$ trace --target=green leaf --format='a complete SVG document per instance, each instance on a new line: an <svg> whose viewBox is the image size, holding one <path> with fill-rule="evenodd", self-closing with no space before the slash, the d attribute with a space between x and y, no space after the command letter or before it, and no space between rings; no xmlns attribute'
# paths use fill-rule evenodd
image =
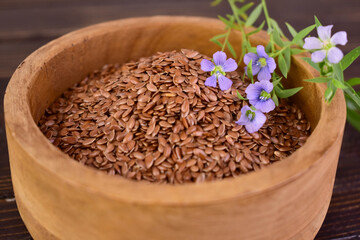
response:
<svg viewBox="0 0 360 240"><path fill-rule="evenodd" d="M335 75L337 78L337 80L344 82L344 76L343 71L340 64L333 64L333 66L332 64Z"/></svg>
<svg viewBox="0 0 360 240"><path fill-rule="evenodd" d="M332 99L335 94L335 92L331 87L327 87L327 89L325 91L325 100L329 102L331 102Z"/></svg>
<svg viewBox="0 0 360 240"><path fill-rule="evenodd" d="M236 94L237 92L237 97L241 100L248 100L242 96L237 89Z"/></svg>
<svg viewBox="0 0 360 240"><path fill-rule="evenodd" d="M280 33L279 33L277 28L274 28L274 31L272 32L273 36L273 39L276 44L281 47L284 47L284 44L280 36Z"/></svg>
<svg viewBox="0 0 360 240"><path fill-rule="evenodd" d="M348 80L347 83L351 86L359 85L360 83L360 78L352 78Z"/></svg>
<svg viewBox="0 0 360 240"><path fill-rule="evenodd" d="M253 79L252 68L252 58L247 66L247 74L250 79L251 79L252 83L254 83Z"/></svg>
<svg viewBox="0 0 360 240"><path fill-rule="evenodd" d="M350 109L355 111L359 111L360 109L356 104L348 95L349 94L344 93L345 98L347 107L347 109Z"/></svg>
<svg viewBox="0 0 360 240"><path fill-rule="evenodd" d="M314 16L316 27L317 29L319 26L323 26L322 25L319 20L316 16Z"/></svg>
<svg viewBox="0 0 360 240"><path fill-rule="evenodd" d="M285 36L283 32L279 26L276 20L275 20L271 18L270 17L271 26L279 32L280 36L284 37Z"/></svg>
<svg viewBox="0 0 360 240"><path fill-rule="evenodd" d="M337 89L332 82L333 81L330 81L326 84L328 85L326 90L325 91L325 100L330 103L335 95L337 90Z"/></svg>
<svg viewBox="0 0 360 240"><path fill-rule="evenodd" d="M230 52L234 57L236 60L237 56L236 53L234 49L230 43L228 40L226 44Z"/></svg>
<svg viewBox="0 0 360 240"><path fill-rule="evenodd" d="M314 29L316 25L314 25L316 24L312 25L302 30L298 33L297 34L293 39L292 42L295 43L299 42L301 40L305 37Z"/></svg>
<svg viewBox="0 0 360 240"><path fill-rule="evenodd" d="M291 48L291 55L296 55L302 53L307 51L301 49L295 48Z"/></svg>
<svg viewBox="0 0 360 240"><path fill-rule="evenodd" d="M251 45L249 41L246 41L246 47L248 51L248 52L253 50L254 49ZM256 52L256 47L255 49L255 54Z"/></svg>
<svg viewBox="0 0 360 240"><path fill-rule="evenodd" d="M263 21L258 28L257 28L253 31L248 33L247 36L249 36L257 33L262 30L265 24L265 21Z"/></svg>
<svg viewBox="0 0 360 240"><path fill-rule="evenodd" d="M266 45L265 50L267 52L271 52L271 43L270 42Z"/></svg>
<svg viewBox="0 0 360 240"><path fill-rule="evenodd" d="M223 0L214 0L211 2L211 6L215 6L219 5L222 1Z"/></svg>
<svg viewBox="0 0 360 240"><path fill-rule="evenodd" d="M293 38L297 35L297 31L288 23L287 22L285 23L289 31Z"/></svg>
<svg viewBox="0 0 360 240"><path fill-rule="evenodd" d="M274 71L273 73L272 80L273 78L272 82L274 87L281 83L282 77L278 76Z"/></svg>
<svg viewBox="0 0 360 240"><path fill-rule="evenodd" d="M272 97L272 99L274 102L277 107L279 105L279 101L277 95L274 93Z"/></svg>
<svg viewBox="0 0 360 240"><path fill-rule="evenodd" d="M347 120L356 130L360 132L360 115L359 111L356 111L348 108L347 111Z"/></svg>
<svg viewBox="0 0 360 240"><path fill-rule="evenodd" d="M262 4L259 4L250 14L248 18L245 23L245 26L252 26L256 20L257 20L260 15L262 11Z"/></svg>
<svg viewBox="0 0 360 240"><path fill-rule="evenodd" d="M282 89L279 87L274 88L277 89L276 92L278 97L282 98L286 98L290 97L294 95L302 89L304 87L300 87L288 89Z"/></svg>
<svg viewBox="0 0 360 240"><path fill-rule="evenodd" d="M313 67L313 68L320 72L320 68L318 63L316 63L312 62L311 58L305 57L301 58Z"/></svg>
<svg viewBox="0 0 360 240"><path fill-rule="evenodd" d="M284 54L285 60L287 67L289 73L291 66L291 54L290 47L288 47L284 50Z"/></svg>
<svg viewBox="0 0 360 240"><path fill-rule="evenodd" d="M344 89L344 92L352 99L359 109L360 109L360 97L350 85L346 82L343 83L349 88Z"/></svg>
<svg viewBox="0 0 360 240"><path fill-rule="evenodd" d="M308 79L304 80L304 81L316 83L325 83L332 80L332 78L328 77L316 77L318 78Z"/></svg>
<svg viewBox="0 0 360 240"><path fill-rule="evenodd" d="M278 62L280 70L284 77L287 78L288 69L287 66L284 56L280 53L278 57Z"/></svg>
<svg viewBox="0 0 360 240"><path fill-rule="evenodd" d="M236 10L237 14L241 16L245 14L247 11L247 10L251 8L254 4L255 3L251 2L246 4L240 8L237 8Z"/></svg>
<svg viewBox="0 0 360 240"><path fill-rule="evenodd" d="M340 64L343 71L349 67L360 55L360 46L354 49L350 52L344 56L345 57L341 60Z"/></svg>
<svg viewBox="0 0 360 240"><path fill-rule="evenodd" d="M226 37L227 33L223 33L225 34L221 34L217 35L210 39L210 41L216 40Z"/></svg>
<svg viewBox="0 0 360 240"><path fill-rule="evenodd" d="M226 26L230 28L234 28L235 27L234 22L234 20L229 20L219 15L218 17Z"/></svg>
<svg viewBox="0 0 360 240"><path fill-rule="evenodd" d="M221 48L223 47L223 45L220 41L216 40L209 40L216 44Z"/></svg>
<svg viewBox="0 0 360 240"><path fill-rule="evenodd" d="M344 89L348 87L344 85L344 83L338 80L334 79L332 79L332 81L333 85L337 88Z"/></svg>

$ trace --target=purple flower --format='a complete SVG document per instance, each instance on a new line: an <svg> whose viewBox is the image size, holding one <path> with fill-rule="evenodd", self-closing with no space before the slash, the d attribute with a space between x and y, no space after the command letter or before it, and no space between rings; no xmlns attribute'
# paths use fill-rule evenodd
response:
<svg viewBox="0 0 360 240"><path fill-rule="evenodd" d="M317 31L319 38L313 37L309 37L305 39L305 43L303 48L309 50L318 50L313 52L311 57L313 62L317 63L323 61L326 56L329 62L335 64L339 62L343 57L343 53L339 48L335 47L337 44L344 45L347 43L347 34L344 30L336 33L331 37L331 31L333 25L327 26L318 26Z"/></svg>
<svg viewBox="0 0 360 240"><path fill-rule="evenodd" d="M241 110L241 114L240 118L236 123L240 125L244 125L246 129L249 133L253 133L257 131L262 127L266 120L266 116L261 112L256 110L255 109L254 107L244 106Z"/></svg>
<svg viewBox="0 0 360 240"><path fill-rule="evenodd" d="M254 77L257 73L258 75L258 80L261 81L266 80L270 80L271 78L271 74L276 68L276 64L273 58L269 57L265 51L265 50L264 46L260 45L258 45L256 49L257 49L257 54L253 53L249 53L245 54L244 59L245 64L248 65L252 59L252 73ZM247 73L247 67L245 67L245 73Z"/></svg>
<svg viewBox="0 0 360 240"><path fill-rule="evenodd" d="M251 104L258 110L265 113L272 111L275 107L275 104L271 97L271 94L270 94L273 89L273 84L269 81L263 81L259 82L255 82L254 84L249 84L249 85L245 91L249 100L250 104Z"/></svg>
<svg viewBox="0 0 360 240"><path fill-rule="evenodd" d="M224 91L229 89L232 85L232 81L229 79L225 77L226 73L227 72L231 72L236 70L238 66L234 59L230 58L226 60L227 57L225 53L221 51L219 51L213 54L213 60L215 64L215 65L210 61L204 58L201 62L201 69L204 71L209 71L211 72L211 76L205 81L205 86L214 87L218 86L217 85L217 80L218 80L220 88L220 89Z"/></svg>

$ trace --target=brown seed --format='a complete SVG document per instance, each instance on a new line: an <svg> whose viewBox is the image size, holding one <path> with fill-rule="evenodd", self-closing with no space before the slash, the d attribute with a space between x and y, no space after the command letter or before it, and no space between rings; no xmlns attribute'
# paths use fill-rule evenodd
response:
<svg viewBox="0 0 360 240"><path fill-rule="evenodd" d="M151 154L150 154L146 156L144 162L145 160L145 165L148 170L153 164L154 160L154 158L152 154Z"/></svg>
<svg viewBox="0 0 360 240"><path fill-rule="evenodd" d="M91 144L97 139L95 138L87 138L89 139L85 139L83 142L83 146L84 145L86 146Z"/></svg>
<svg viewBox="0 0 360 240"><path fill-rule="evenodd" d="M133 152L133 156L137 159L142 160L145 158L145 155L139 152Z"/></svg>
<svg viewBox="0 0 360 240"><path fill-rule="evenodd" d="M181 106L181 110L184 114L185 113L189 112L189 101L186 99L185 99Z"/></svg>
<svg viewBox="0 0 360 240"><path fill-rule="evenodd" d="M76 144L77 142L77 138L69 136L67 137L63 137L62 140L70 144Z"/></svg>
<svg viewBox="0 0 360 240"><path fill-rule="evenodd" d="M194 155L198 156L202 159L205 159L206 155L207 157L206 153L201 149L197 148L193 150Z"/></svg>
<svg viewBox="0 0 360 240"><path fill-rule="evenodd" d="M229 164L230 171L233 172L236 170L236 165L234 161L230 161Z"/></svg>
<svg viewBox="0 0 360 240"><path fill-rule="evenodd" d="M134 140L129 140L131 141L127 142L126 147L127 145L128 150L130 150L130 151L135 147L136 143Z"/></svg>
<svg viewBox="0 0 360 240"><path fill-rule="evenodd" d="M303 114L295 105L281 100L280 105L267 115L267 121L258 132L249 134L244 127L235 123L240 116L240 111L244 103L236 98L236 89L243 95L249 82L247 78L240 80L239 72L228 73L233 82L234 89L224 92L216 88L207 88L204 83L210 74L201 70L200 61L206 57L195 51L183 49L184 50L156 54L150 57L122 65L106 65L100 70L92 73L77 85L68 90L46 110L39 122L40 129L53 144L80 163L105 171L111 175L119 175L136 180L162 183L179 184L194 182L210 181L235 176L260 169L273 162L287 157L304 144L312 127Z"/></svg>
<svg viewBox="0 0 360 240"><path fill-rule="evenodd" d="M166 146L167 144L167 140L161 135L159 135L158 138L159 145Z"/></svg>
<svg viewBox="0 0 360 240"><path fill-rule="evenodd" d="M170 156L172 151L171 146L167 144L164 149L164 152L163 153L166 158Z"/></svg>
<svg viewBox="0 0 360 240"><path fill-rule="evenodd" d="M261 154L259 157L262 164L268 164L270 162L268 158L264 155Z"/></svg>
<svg viewBox="0 0 360 240"><path fill-rule="evenodd" d="M173 126L166 121L160 121L159 123L160 127L167 128L169 128Z"/></svg>
<svg viewBox="0 0 360 240"><path fill-rule="evenodd" d="M165 155L161 155L158 159L155 160L154 165L157 166L164 162L166 160L166 156Z"/></svg>
<svg viewBox="0 0 360 240"><path fill-rule="evenodd" d="M116 163L116 159L112 153L104 153L104 155L109 161L114 163L115 161Z"/></svg>
<svg viewBox="0 0 360 240"><path fill-rule="evenodd" d="M213 170L216 165L216 163L217 162L214 161L210 162L210 164L204 169L203 170L204 172L208 172Z"/></svg>
<svg viewBox="0 0 360 240"><path fill-rule="evenodd" d="M227 142L231 145L235 145L233 144L235 143L232 137L228 135L226 135L225 138Z"/></svg>
<svg viewBox="0 0 360 240"><path fill-rule="evenodd" d="M150 83L146 85L146 87L149 91L153 92L157 92L158 90L156 86L154 84Z"/></svg>
<svg viewBox="0 0 360 240"><path fill-rule="evenodd" d="M151 135L154 131L156 126L156 117L152 117L151 121L150 121L148 129L146 133L147 135Z"/></svg>
<svg viewBox="0 0 360 240"><path fill-rule="evenodd" d="M133 138L133 134L134 133L130 132L126 134L123 140L123 143L126 143L132 140Z"/></svg>
<svg viewBox="0 0 360 240"><path fill-rule="evenodd" d="M178 134L174 133L172 134L171 134L170 138L170 142L175 143L179 142L180 140L180 136Z"/></svg>

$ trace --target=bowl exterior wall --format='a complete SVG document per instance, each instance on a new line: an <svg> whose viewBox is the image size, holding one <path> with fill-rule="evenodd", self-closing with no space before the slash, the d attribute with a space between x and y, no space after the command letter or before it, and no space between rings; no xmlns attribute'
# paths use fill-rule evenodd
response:
<svg viewBox="0 0 360 240"><path fill-rule="evenodd" d="M189 206L139 205L102 197L96 192L92 192L66 184L62 180L43 172L40 167L35 165L30 157L10 137L8 142L10 153L12 179L18 207L21 215L29 231L35 239L129 239L180 240L184 239L195 240L201 240L270 239L278 240L285 239L310 239L314 238L322 223L330 202L341 143L341 137L336 141L333 148L314 166L304 174L288 184L245 198L240 197L217 203L202 205Z"/></svg>
<svg viewBox="0 0 360 240"><path fill-rule="evenodd" d="M13 186L20 214L34 239L104 239L141 240L145 239L164 240L199 240L272 239L276 240L289 239L313 239L322 223L330 202L341 144L345 119L339 120L336 134L329 138L321 139L321 132L310 137L311 142L327 143L326 148L318 150L317 146L306 145L306 151L301 148L291 157L259 172L249 174L236 179L196 185L188 187L160 186L145 186L142 191L138 191L138 184L88 169L71 160L49 143L38 129L31 132L26 130L34 128L35 122L31 120L23 126L16 126L10 117L16 107L6 105L16 98L16 83L28 76L33 82L30 87L19 90L19 94L27 94L19 108L30 107L31 116L37 122L46 107L66 89L82 78L90 71L110 62L124 62L153 54L157 51L163 51L184 48L192 48L208 55L218 49L210 44L202 44L206 40L222 31L223 27L221 22L204 18L170 17L157 17L152 18L121 20L83 29L55 41L40 49L26 60L22 67L14 75L5 100L6 129ZM326 109L303 102L304 111L308 113L316 126L319 116L310 114L317 107L327 120ZM39 155L37 147L27 147L38 139L41 144L48 144L48 149ZM293 77L305 70L303 65L298 64L293 67ZM342 95L333 101L341 107L345 108ZM253 39L254 43L261 43L266 41L261 34ZM280 179L278 183L265 188L261 187L274 179ZM115 187L118 180L124 187L123 194L118 194L122 189ZM327 132L321 122L315 131ZM305 94L315 94L319 90L310 88ZM98 186L95 181L102 182L106 178L108 185ZM23 129L25 136L19 136L17 129ZM74 67L73 58L80 64ZM47 56L46 58L37 60L38 56ZM235 34L232 39L242 39ZM75 43L70 45L72 35ZM97 186L86 184L90 181ZM257 187L249 186L254 182ZM162 199L172 198L167 202ZM192 202L188 199L198 199ZM122 53L110 55L114 52Z"/></svg>

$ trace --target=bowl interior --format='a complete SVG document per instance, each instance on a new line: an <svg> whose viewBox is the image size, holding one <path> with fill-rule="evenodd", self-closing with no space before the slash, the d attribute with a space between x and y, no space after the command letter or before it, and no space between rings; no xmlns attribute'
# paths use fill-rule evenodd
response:
<svg viewBox="0 0 360 240"><path fill-rule="evenodd" d="M293 58L293 63L287 80L282 81L286 87L305 87L292 98L306 115L311 124L313 133L303 147L286 159L260 171L248 174L237 178L198 184L189 184L178 186L150 184L132 181L117 177L109 176L96 170L85 167L72 160L49 142L37 127L37 123L47 107L67 89L84 78L89 73L109 63L124 63L154 54L159 51L179 50L183 48L193 49L209 56L220 49L208 40L212 37L224 32L224 25L218 20L206 18L188 17L164 17L138 18L110 22L96 25L73 32L51 42L39 49L26 59L22 67L18 69L13 78L22 79L24 85L16 90L20 99L11 101L17 101L24 106L17 117L21 121L31 120L31 124L27 124L25 131L31 131L31 139L20 136L18 141L23 145L40 165L72 184L79 184L103 194L112 194L121 198L126 189L131 189L131 194L126 197L135 201L176 203L180 201L193 203L205 200L213 201L241 194L252 194L267 188L279 185L305 170L316 160L306 149L315 139L317 128L324 110L324 104L322 99L324 88L301 80L314 77L314 72L298 57ZM250 38L254 46L261 44L265 45L267 38L264 31ZM232 33L230 40L234 44L236 52L240 52L240 45L241 37L239 33ZM14 94L15 79L9 86L9 95ZM167 193L165 198L156 196L160 192ZM230 189L219 196L218 192L225 188ZM101 190L105 183L108 187L106 192ZM179 197L181 195L190 197Z"/></svg>
<svg viewBox="0 0 360 240"><path fill-rule="evenodd" d="M84 36L80 36L67 45L63 40L69 40L71 34L57 40L65 48L56 52L56 55L44 62L43 67L39 72L29 91L30 108L35 122L39 121L46 108L66 90L81 80L88 74L106 64L117 63L121 64L144 57L148 57L158 52L177 50L184 48L196 50L210 57L216 51L220 50L218 46L208 40L224 31L224 26L211 20L211 24L204 24L201 20L197 21L168 22L157 25L149 21L140 24L136 23L116 28L116 26L99 34L92 33L91 28L85 29L90 32ZM311 78L312 73L299 64L298 57L293 64L287 80L282 81L287 88L305 86L305 90L294 96L293 99L306 115L314 130L319 120L321 109L321 96L316 88L311 88L312 84L308 84L301 79ZM251 38L252 45L266 45L268 38L266 33L262 32ZM241 35L234 32L230 39L238 53L240 52Z"/></svg>

